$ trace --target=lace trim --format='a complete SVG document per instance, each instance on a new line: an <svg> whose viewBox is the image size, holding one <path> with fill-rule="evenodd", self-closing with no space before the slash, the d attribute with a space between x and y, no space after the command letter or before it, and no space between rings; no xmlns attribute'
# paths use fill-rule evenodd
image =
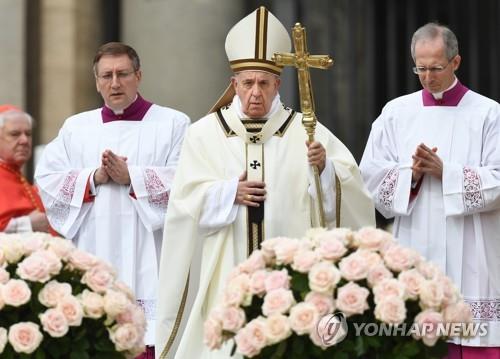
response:
<svg viewBox="0 0 500 359"><path fill-rule="evenodd" d="M137 304L144 310L146 320L155 320L156 316L156 300L152 299L147 300L145 299L138 299L136 300Z"/></svg>
<svg viewBox="0 0 500 359"><path fill-rule="evenodd" d="M464 207L467 212L469 212L480 209L484 207L484 199L482 193L482 187L480 177L477 172L472 169L468 167L463 167L463 188L464 192L463 195Z"/></svg>
<svg viewBox="0 0 500 359"><path fill-rule="evenodd" d="M393 168L387 173L382 182L379 189L378 195L378 199L379 203L383 205L388 210L392 209L394 200L394 195L399 175L399 172L397 168Z"/></svg>
<svg viewBox="0 0 500 359"><path fill-rule="evenodd" d="M59 191L56 199L50 209L55 225L62 226L66 221L69 215L70 211L70 206L74 193L77 179L80 172L78 171L70 171L64 180L63 184Z"/></svg>
<svg viewBox="0 0 500 359"><path fill-rule="evenodd" d="M489 321L500 321L500 299L466 299L465 297L464 301L470 305L472 314L474 320Z"/></svg>
<svg viewBox="0 0 500 359"><path fill-rule="evenodd" d="M145 187L148 194L148 201L150 205L154 208L166 211L168 205L169 195L163 183L155 171L151 169L145 169L144 174Z"/></svg>

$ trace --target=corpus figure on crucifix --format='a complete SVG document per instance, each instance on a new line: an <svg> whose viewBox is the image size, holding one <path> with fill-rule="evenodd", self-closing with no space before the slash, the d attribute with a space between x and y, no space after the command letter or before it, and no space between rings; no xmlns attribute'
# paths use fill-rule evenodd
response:
<svg viewBox="0 0 500 359"><path fill-rule="evenodd" d="M356 162L346 147L321 124L317 124L315 141L309 141L301 123L304 116L281 103L279 94L281 67L272 60L273 53L290 51L291 41L286 28L265 7L260 7L235 25L228 34L226 40L226 52L234 74L226 91L209 114L192 125L186 136L169 204L160 267L160 286L156 344L162 357L172 354L172 346L183 316L187 323L175 358L230 357L230 348L224 348L216 353L209 353L203 342L203 324L205 316L221 297L220 291L231 269L258 248L263 239L278 236L301 237L310 227L320 226L314 210L317 199L310 165L317 166L321 178L326 224L330 228L336 225L336 185L341 187L340 225L354 229L374 223L374 210L372 202L364 188ZM186 285L193 254L197 245L202 245L203 259L198 290L190 313L185 307ZM191 270L191 279L198 274Z"/></svg>

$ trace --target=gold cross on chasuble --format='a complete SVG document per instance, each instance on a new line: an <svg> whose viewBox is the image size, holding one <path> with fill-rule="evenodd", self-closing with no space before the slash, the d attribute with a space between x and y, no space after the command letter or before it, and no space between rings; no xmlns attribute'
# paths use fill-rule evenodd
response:
<svg viewBox="0 0 500 359"><path fill-rule="evenodd" d="M301 111L303 115L302 122L305 128L309 142L313 142L317 120L314 110L314 100L309 69L310 67L315 68L326 69L333 65L333 60L327 55L310 55L307 49L306 36L306 32L304 27L300 23L296 23L292 30L295 53L275 53L272 60L279 66L293 66L297 68ZM319 218L319 223L321 227L326 227L323 204L323 196L321 186L319 170L317 166L312 166L313 170L317 197L317 207ZM340 227L340 185L338 177L336 175L336 226Z"/></svg>

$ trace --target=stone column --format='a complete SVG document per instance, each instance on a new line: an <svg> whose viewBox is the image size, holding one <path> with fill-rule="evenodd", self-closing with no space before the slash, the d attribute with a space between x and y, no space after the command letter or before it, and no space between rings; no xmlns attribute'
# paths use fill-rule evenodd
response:
<svg viewBox="0 0 500 359"><path fill-rule="evenodd" d="M229 29L244 16L244 0L202 0L196 1L174 0L122 0L122 40L136 49L142 61L143 77L141 91L144 97L158 104L175 108L186 113L194 121L205 115L229 84L230 71L224 48L225 38Z"/></svg>
<svg viewBox="0 0 500 359"><path fill-rule="evenodd" d="M0 87L0 104L9 103L25 108L25 89L24 85L25 81L25 44L24 40L25 36L25 0L0 0L0 22L2 25L2 31L0 31L0 76L2 85Z"/></svg>
<svg viewBox="0 0 500 359"><path fill-rule="evenodd" d="M77 112L97 107L100 103L98 94L96 93L94 78L92 72L92 59L101 41L102 21L100 15L100 0L94 0L80 1L76 0L41 0L40 7L40 42L41 40L40 69L40 110L40 143L48 143L56 136L65 118Z"/></svg>

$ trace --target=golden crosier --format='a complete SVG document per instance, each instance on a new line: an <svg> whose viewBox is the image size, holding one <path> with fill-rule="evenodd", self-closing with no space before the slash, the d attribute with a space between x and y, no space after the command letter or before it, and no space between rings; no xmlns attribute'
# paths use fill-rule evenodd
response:
<svg viewBox="0 0 500 359"><path fill-rule="evenodd" d="M300 23L296 23L292 30L292 34L294 43L295 53L275 53L272 59L279 66L293 66L297 68L300 100L303 117L302 122L307 134L309 142L313 142L314 138L317 119L314 110L314 99L309 71L310 67L315 68L326 69L333 65L333 60L327 55L310 55L307 50L306 35L305 29ZM318 201L319 223L321 227L326 227L323 204L323 195L321 187L319 170L317 166L313 166L313 170ZM340 209L337 204L337 226L340 226ZM337 203L340 204L340 192L337 190Z"/></svg>

